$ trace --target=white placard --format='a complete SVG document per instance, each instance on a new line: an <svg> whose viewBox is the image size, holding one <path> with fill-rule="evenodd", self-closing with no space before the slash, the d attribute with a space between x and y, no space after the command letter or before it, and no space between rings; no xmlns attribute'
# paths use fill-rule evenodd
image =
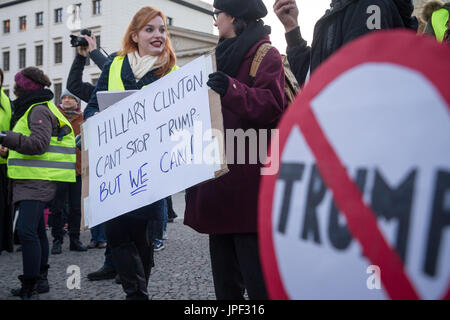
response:
<svg viewBox="0 0 450 320"><path fill-rule="evenodd" d="M85 224L90 228L121 215L152 203L197 184L214 178L216 164L198 160L197 155L202 156L204 148L211 143L211 120L207 80L213 69L211 56L203 56L162 78L89 119L83 125L85 144L89 153L89 195L84 208Z"/></svg>

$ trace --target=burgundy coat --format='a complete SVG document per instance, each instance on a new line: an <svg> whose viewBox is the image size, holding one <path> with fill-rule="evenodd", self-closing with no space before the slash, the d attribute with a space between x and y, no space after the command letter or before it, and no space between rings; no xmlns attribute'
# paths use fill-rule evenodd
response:
<svg viewBox="0 0 450 320"><path fill-rule="evenodd" d="M235 144L234 164L228 164L229 173L217 179L186 190L186 207L184 223L201 233L214 234L250 233L257 232L258 199L261 163L258 156L258 164L237 164L236 146ZM255 53L260 45L270 41L268 35L249 50L242 63L236 78L231 78L226 95L221 99L224 124L224 129L241 129L245 131L249 129L270 129L275 128L277 123L287 106L287 102L284 94L284 71L280 53L274 47L265 55L253 82L249 75L250 69ZM248 160L249 147L247 142L245 152Z"/></svg>

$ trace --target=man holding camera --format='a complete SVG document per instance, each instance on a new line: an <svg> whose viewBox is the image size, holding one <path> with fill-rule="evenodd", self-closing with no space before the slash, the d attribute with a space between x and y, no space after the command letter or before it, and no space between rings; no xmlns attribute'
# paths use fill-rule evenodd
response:
<svg viewBox="0 0 450 320"><path fill-rule="evenodd" d="M82 76L88 55L101 70L104 64L110 60L102 54L98 49L95 35L90 36L88 35L81 35L80 38L84 38L86 42L79 41L73 42L72 40L72 44L77 46L77 54L71 68L67 82L67 89L82 100L88 102L94 90L95 86L87 82L82 82ZM87 46L82 45L87 43Z"/></svg>
<svg viewBox="0 0 450 320"><path fill-rule="evenodd" d="M101 70L102 70L105 63L109 61L115 54L108 58L101 53L98 49L95 35L91 35L91 32L87 30L82 30L80 37L72 37L71 45L77 47L77 54L71 68L67 82L67 89L79 97L83 101L88 102L95 88L95 86L90 83L82 81L82 78L84 69L88 55ZM92 281L112 279L116 278L116 273L111 254L110 247L106 246L104 265L98 270L88 274L88 279ZM103 224L95 227L91 230L92 240L89 248L98 247L103 248L106 238L104 234ZM85 41L81 41L83 37Z"/></svg>

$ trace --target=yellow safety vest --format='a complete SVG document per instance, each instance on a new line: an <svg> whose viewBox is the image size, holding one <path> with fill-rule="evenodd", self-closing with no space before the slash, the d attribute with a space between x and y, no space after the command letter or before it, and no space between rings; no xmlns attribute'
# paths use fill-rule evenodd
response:
<svg viewBox="0 0 450 320"><path fill-rule="evenodd" d="M47 105L50 110L58 119L59 127L68 126L70 129L70 133L66 135L59 142L57 137L51 137L50 144L46 152L41 155L25 155L9 149L8 164L8 175L11 179L22 180L38 180L68 182L76 182L76 149L74 132L70 123L58 109L51 100L39 103L33 104L27 111L18 121L14 127L13 132L18 132L25 136L30 136L31 132L28 125L28 116L33 107L37 105Z"/></svg>
<svg viewBox="0 0 450 320"><path fill-rule="evenodd" d="M108 84L108 91L124 91L126 90L121 77L122 66L123 66L125 56L119 56L115 57L110 67L109 73ZM169 72L170 73L174 71L179 69L179 67L175 65Z"/></svg>
<svg viewBox="0 0 450 320"><path fill-rule="evenodd" d="M447 23L449 19L449 12L447 9L443 8L442 9L436 10L432 15L432 20L431 18L432 25L436 38L439 42L442 42L444 38L445 34L447 30Z"/></svg>
<svg viewBox="0 0 450 320"><path fill-rule="evenodd" d="M0 131L5 131L10 130L11 114L12 114L10 101L9 99L4 92L3 88L1 89L0 90L0 105L1 103L0 112ZM0 164L6 164L7 160L0 157Z"/></svg>

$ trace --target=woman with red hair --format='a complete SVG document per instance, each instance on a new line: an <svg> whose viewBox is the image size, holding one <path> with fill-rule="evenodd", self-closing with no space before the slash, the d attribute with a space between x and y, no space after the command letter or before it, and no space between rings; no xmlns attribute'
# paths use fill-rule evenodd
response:
<svg viewBox="0 0 450 320"><path fill-rule="evenodd" d="M115 59L105 65L96 87L84 112L85 120L99 111L96 93L100 91L138 90L148 85L176 69L176 58L167 31L166 16L160 11L152 7L144 7L135 14L124 36L121 49ZM106 222L105 229L108 242L111 246L113 261L120 278L127 300L137 300L148 299L147 287L151 268L153 264L153 251L147 233L149 221L162 220L163 211L165 207L165 199L128 213Z"/></svg>

